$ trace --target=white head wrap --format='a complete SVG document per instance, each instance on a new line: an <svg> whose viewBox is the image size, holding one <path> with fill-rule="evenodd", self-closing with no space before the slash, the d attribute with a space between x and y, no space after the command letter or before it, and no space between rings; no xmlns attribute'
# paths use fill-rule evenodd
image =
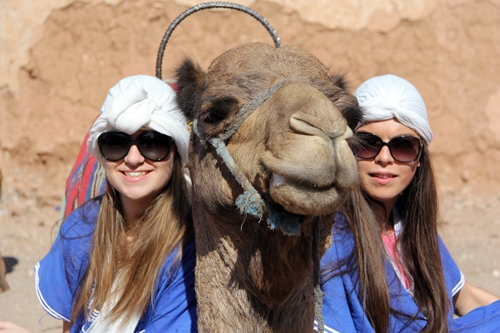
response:
<svg viewBox="0 0 500 333"><path fill-rule="evenodd" d="M102 164L103 158L99 149L97 140L100 134L107 131L121 131L130 135L141 129L146 130L152 130L173 137L183 166L187 162L188 152L189 134L185 118L175 102L175 93L170 86L156 77L144 75L138 75L125 78L118 82L109 92L101 109L101 113L90 130L87 148Z"/></svg>
<svg viewBox="0 0 500 333"><path fill-rule="evenodd" d="M426 107L422 97L414 86L409 82L401 78L394 75L389 74L372 78L361 84L356 90L354 94L363 110L363 122L380 121L395 118L404 125L416 131L429 146L433 138L433 134L429 126ZM362 125L358 123L358 127Z"/></svg>

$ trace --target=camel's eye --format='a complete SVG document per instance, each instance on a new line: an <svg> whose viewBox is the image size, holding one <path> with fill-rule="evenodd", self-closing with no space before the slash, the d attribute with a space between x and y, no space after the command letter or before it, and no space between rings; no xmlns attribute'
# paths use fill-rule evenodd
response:
<svg viewBox="0 0 500 333"><path fill-rule="evenodd" d="M210 124L214 124L226 119L231 112L236 109L237 105L237 101L233 98L229 97L225 97L223 98L219 98L212 101L208 110L201 115L204 123Z"/></svg>
<svg viewBox="0 0 500 333"><path fill-rule="evenodd" d="M207 116L203 119L205 123L212 124L219 122L224 119L225 119L225 115L218 112L218 110L211 110L213 111L209 112Z"/></svg>

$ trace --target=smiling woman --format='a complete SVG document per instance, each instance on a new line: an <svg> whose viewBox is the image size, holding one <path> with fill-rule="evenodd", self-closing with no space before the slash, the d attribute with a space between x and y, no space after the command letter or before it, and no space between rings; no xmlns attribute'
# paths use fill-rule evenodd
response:
<svg viewBox="0 0 500 333"><path fill-rule="evenodd" d="M438 202L436 186L428 147L433 137L428 121L425 103L416 88L409 82L393 75L385 75L369 79L354 92L363 110L363 122L358 125L350 145L356 159L362 188L351 195L335 218L332 245L323 258L323 290L325 294L323 312L326 324L333 332L408 332L437 333L460 332L464 333L483 332L498 332L500 325L500 297L471 285L463 276L438 234Z"/></svg>
<svg viewBox="0 0 500 333"><path fill-rule="evenodd" d="M194 271L195 253L189 200L190 182L185 167L189 134L184 117L177 108L174 91L164 82L154 77L140 75L123 79L111 89L97 118L89 132L88 149L104 167L107 181L107 190L105 194L89 201L73 212L64 222L56 240L48 254L36 266L36 289L41 305L51 316L64 321L63 332L146 332L196 331L196 313L194 289Z"/></svg>

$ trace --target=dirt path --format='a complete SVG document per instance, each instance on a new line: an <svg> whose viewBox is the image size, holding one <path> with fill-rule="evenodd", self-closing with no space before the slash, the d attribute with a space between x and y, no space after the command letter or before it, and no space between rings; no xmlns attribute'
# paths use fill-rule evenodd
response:
<svg viewBox="0 0 500 333"><path fill-rule="evenodd" d="M10 290L0 294L0 320L8 320L24 327L33 333L40 332L62 332L62 324L45 313L39 304L35 291L34 272L34 266L45 254L49 250L51 243L51 233L59 217L59 212L53 207L38 208L35 202L18 198L9 198L0 202L0 248L8 266L15 264L7 275Z"/></svg>
<svg viewBox="0 0 500 333"><path fill-rule="evenodd" d="M12 197L4 198L0 204L0 246L3 256L11 263L17 262L7 277L11 290L0 294L0 320L9 320L23 326L33 332L61 332L61 323L44 313L38 302L35 292L33 267L49 249L54 225L59 217L57 207L38 208L34 200ZM463 199L446 198L442 205L444 223L441 234L450 251L470 282L500 295L500 256L496 255L500 246L500 203L487 205L478 201L474 202Z"/></svg>

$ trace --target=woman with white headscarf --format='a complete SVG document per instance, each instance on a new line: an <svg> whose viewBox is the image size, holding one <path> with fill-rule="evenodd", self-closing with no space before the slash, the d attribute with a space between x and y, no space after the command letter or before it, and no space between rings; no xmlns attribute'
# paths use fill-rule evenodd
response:
<svg viewBox="0 0 500 333"><path fill-rule="evenodd" d="M52 316L63 321L63 332L118 332L122 333L143 332L197 332L194 286L194 274L195 254L190 206L190 184L185 167L189 135L185 119L175 102L175 93L166 83L152 76L138 75L123 79L110 90L98 117L90 130L88 149L104 167L108 188L105 194L89 201L73 212L64 222L50 251L36 266L36 291L42 307Z"/></svg>
<svg viewBox="0 0 500 333"><path fill-rule="evenodd" d="M428 121L425 104L421 96L411 83L394 75L384 75L367 80L354 92L363 111L363 122L358 125L350 145L357 160L361 189L352 194L335 218L332 246L322 259L324 300L323 313L326 332L421 332L432 333L453 332L500 332L500 297L473 286L467 282L440 238L437 231L438 205L436 186L428 149L433 137Z"/></svg>

